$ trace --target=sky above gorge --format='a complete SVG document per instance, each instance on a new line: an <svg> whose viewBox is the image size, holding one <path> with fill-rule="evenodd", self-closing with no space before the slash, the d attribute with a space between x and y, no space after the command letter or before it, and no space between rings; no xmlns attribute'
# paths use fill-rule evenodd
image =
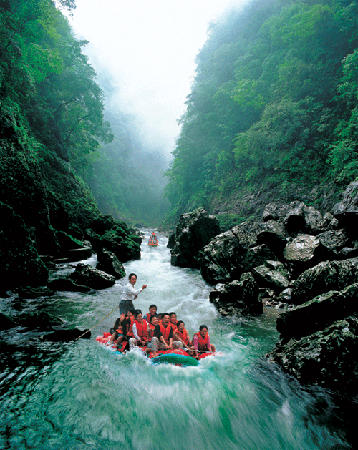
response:
<svg viewBox="0 0 358 450"><path fill-rule="evenodd" d="M89 40L89 44L83 49L99 76L99 85L105 81L111 85L111 95L107 102L108 108L117 109L134 116L135 124L140 131L140 138L148 147L161 152L169 159L180 130L177 122L185 110L185 102L195 74L195 57L204 44L210 22L218 20L221 15L234 7L240 9L248 0L76 0L77 7L68 18L77 38Z"/></svg>

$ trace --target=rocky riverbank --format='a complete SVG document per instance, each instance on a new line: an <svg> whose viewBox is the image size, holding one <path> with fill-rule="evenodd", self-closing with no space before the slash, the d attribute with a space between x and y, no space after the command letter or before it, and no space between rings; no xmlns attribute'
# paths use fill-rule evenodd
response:
<svg viewBox="0 0 358 450"><path fill-rule="evenodd" d="M170 239L172 264L190 267L199 267L202 277L215 287L210 294L210 299L222 315L247 314L261 314L264 304L282 308L283 312L278 316L277 327L281 340L267 357L302 382L316 384L341 392L357 395L358 389L355 382L358 371L357 349L358 345L358 234L358 182L352 182L344 192L342 201L324 213L299 201L283 204L270 203L265 207L261 221L241 223L228 231L209 238L216 228L216 219L202 210L182 216L175 233ZM192 260L186 255L192 251Z"/></svg>

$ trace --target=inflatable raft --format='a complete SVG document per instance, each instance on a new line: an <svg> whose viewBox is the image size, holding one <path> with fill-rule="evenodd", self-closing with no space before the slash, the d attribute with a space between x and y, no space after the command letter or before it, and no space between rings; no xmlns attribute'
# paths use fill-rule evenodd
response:
<svg viewBox="0 0 358 450"><path fill-rule="evenodd" d="M158 246L158 239L154 232L153 232L149 239L148 244L150 246Z"/></svg>
<svg viewBox="0 0 358 450"><path fill-rule="evenodd" d="M198 366L199 360L208 356L213 355L213 353L204 353L200 355L198 360L191 356L186 352L182 349L172 349L174 350L158 351L158 356L154 357L151 354L147 355L143 350L143 356L148 357L153 364L172 364L185 367L190 366ZM96 341L118 354L123 354L122 352L126 344L127 343L123 343L122 349L120 351L117 349L115 344L110 343L111 334L108 332L104 332L102 336L97 336Z"/></svg>

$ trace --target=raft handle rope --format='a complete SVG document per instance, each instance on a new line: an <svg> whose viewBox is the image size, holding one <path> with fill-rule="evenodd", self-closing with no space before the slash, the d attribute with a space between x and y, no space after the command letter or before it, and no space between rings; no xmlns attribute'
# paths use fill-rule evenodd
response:
<svg viewBox="0 0 358 450"><path fill-rule="evenodd" d="M120 306L116 306L115 308L96 324L91 328L87 330L81 335L74 340L74 342L75 342L90 331L92 330L104 320L116 310Z"/></svg>

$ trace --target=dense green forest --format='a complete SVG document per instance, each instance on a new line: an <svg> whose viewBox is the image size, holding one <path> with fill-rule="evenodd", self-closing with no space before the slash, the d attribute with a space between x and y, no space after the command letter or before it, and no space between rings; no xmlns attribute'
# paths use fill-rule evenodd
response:
<svg viewBox="0 0 358 450"><path fill-rule="evenodd" d="M350 0L253 0L241 11L232 12L210 28L209 38L198 55L196 76L187 100L187 110L181 119L182 128L174 153L174 160L168 172L167 194L173 208L169 221L175 222L178 214L202 205L211 211L216 204L229 213L233 202L246 194L261 191L272 192L272 199L283 198L288 191L320 190L319 186L330 185L336 192L358 176L357 144L358 82L358 4Z"/></svg>
<svg viewBox="0 0 358 450"><path fill-rule="evenodd" d="M77 39L62 11L75 8L74 0L64 0L56 2L49 0L2 0L0 4L0 101L3 138L17 135L16 155L21 161L34 166L37 176L52 196L63 200L71 217L86 216L86 210L91 210L90 217L97 207L103 212L130 223L155 224L163 214L168 201L163 201L164 180L158 175L164 170L158 156L150 149L145 149L136 137L131 118L117 111L105 111L105 95L97 80L96 74L83 51L86 41ZM77 187L64 182L61 172L71 173ZM9 164L8 152L2 152L3 168ZM3 172L2 184L8 187L9 181ZM4 191L1 201L12 203L8 196L4 199ZM21 191L21 185L16 188Z"/></svg>

